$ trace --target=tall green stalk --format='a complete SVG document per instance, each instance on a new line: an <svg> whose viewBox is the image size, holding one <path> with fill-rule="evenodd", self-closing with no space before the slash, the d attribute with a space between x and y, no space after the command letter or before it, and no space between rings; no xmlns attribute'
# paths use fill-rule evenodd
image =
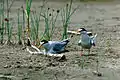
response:
<svg viewBox="0 0 120 80"><path fill-rule="evenodd" d="M8 18L7 25L7 31L8 39L8 43L9 43L11 38L10 33L11 30L9 29L11 29L9 23L9 0L7 0L7 20Z"/></svg>
<svg viewBox="0 0 120 80"><path fill-rule="evenodd" d="M32 2L32 0L26 0L26 10L27 22L27 37L30 38L30 21L29 23L30 15L30 10ZM28 40L27 44L30 45L29 40Z"/></svg>
<svg viewBox="0 0 120 80"><path fill-rule="evenodd" d="M23 43L25 44L25 14L23 6L22 7L22 12L23 16L22 18L23 20L22 25L23 27L22 26L23 34L23 40L24 42Z"/></svg>
<svg viewBox="0 0 120 80"><path fill-rule="evenodd" d="M46 10L42 10L44 11L39 15L42 16L44 18L45 26L45 30L42 36L42 39L45 38L43 39L50 40L49 33L49 15L48 17L49 13L48 12L50 8L47 9L47 11L45 7L44 9Z"/></svg>
<svg viewBox="0 0 120 80"><path fill-rule="evenodd" d="M55 25L59 12L59 10L57 10L56 14L54 8L51 13L50 10L50 8L48 8L46 12L45 10L43 13L43 15L40 15L44 18L45 22L45 28L44 35L43 35L46 40L52 40L52 37L55 29Z"/></svg>
<svg viewBox="0 0 120 80"><path fill-rule="evenodd" d="M36 44L34 45L39 45L39 39L40 41L39 37L40 39L39 35L39 31L40 27L39 29L40 25L41 14L43 11L44 6L40 8L40 12L35 11L31 13L31 17L30 15L31 19L31 27L32 25L31 30L31 37L32 41ZM43 3L43 5L44 5L44 4Z"/></svg>
<svg viewBox="0 0 120 80"><path fill-rule="evenodd" d="M49 18L51 18L47 15L49 15L48 11L49 13L49 7L46 12L44 12L45 25L45 38L48 40L50 40L49 31Z"/></svg>
<svg viewBox="0 0 120 80"><path fill-rule="evenodd" d="M19 16L20 18L19 12L19 8L18 10L18 15L17 13L18 19L18 42L21 46L22 42L22 26L20 24Z"/></svg>
<svg viewBox="0 0 120 80"><path fill-rule="evenodd" d="M35 14L35 26L36 26L35 30L36 36L36 41L38 39L39 29L39 16L38 18L37 14Z"/></svg>
<svg viewBox="0 0 120 80"><path fill-rule="evenodd" d="M31 14L31 27L32 25L31 30L31 37L32 41L35 41L35 32L36 34L35 27L35 21L33 15L34 17L34 13L32 16Z"/></svg>
<svg viewBox="0 0 120 80"><path fill-rule="evenodd" d="M62 36L62 40L65 39L67 39L68 38L67 33L68 26L70 22L70 19L71 17L78 7L76 8L72 11L72 6L73 0L70 0L70 3L68 4L66 4L65 9L64 7L61 11L61 15L63 26L64 31L63 32Z"/></svg>
<svg viewBox="0 0 120 80"><path fill-rule="evenodd" d="M40 15L35 12L33 12L33 14L31 16L31 27L32 25L31 30L31 37L33 41L34 41L36 45L39 45L38 40L39 42L39 29L40 21L39 23L40 19Z"/></svg>
<svg viewBox="0 0 120 80"><path fill-rule="evenodd" d="M8 44L11 43L12 30L12 26L10 26L14 24L9 25L11 24L9 23L10 21L9 20L10 10L15 0L12 0L11 4L10 1L11 0L7 0L6 3L7 9L7 13L6 11L7 15L6 21L7 23L6 24L7 28L7 32L8 40ZM10 5L9 6L9 4L10 4Z"/></svg>
<svg viewBox="0 0 120 80"><path fill-rule="evenodd" d="M0 40L1 44L3 44L4 34L4 0L2 0L1 11L0 10L2 17L1 18L1 22L0 33L1 37L0 35Z"/></svg>
<svg viewBox="0 0 120 80"><path fill-rule="evenodd" d="M57 20L59 14L59 10L57 10L57 13L55 17L53 16L54 14L52 12L52 20L51 18L52 22L52 24L51 22L52 26L50 36L50 37L52 41L53 34L55 30L55 24Z"/></svg>
<svg viewBox="0 0 120 80"><path fill-rule="evenodd" d="M11 22L9 26L9 40L11 43L12 34L13 26L13 22Z"/></svg>

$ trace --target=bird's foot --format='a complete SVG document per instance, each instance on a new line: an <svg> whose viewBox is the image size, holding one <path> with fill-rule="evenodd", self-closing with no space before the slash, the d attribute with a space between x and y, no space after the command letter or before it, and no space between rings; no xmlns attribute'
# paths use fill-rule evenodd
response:
<svg viewBox="0 0 120 80"><path fill-rule="evenodd" d="M83 53L80 53L80 56L83 56Z"/></svg>

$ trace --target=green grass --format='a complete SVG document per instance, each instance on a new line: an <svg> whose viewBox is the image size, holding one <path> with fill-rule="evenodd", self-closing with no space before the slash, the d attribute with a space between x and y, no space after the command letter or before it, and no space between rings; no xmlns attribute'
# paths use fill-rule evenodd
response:
<svg viewBox="0 0 120 80"><path fill-rule="evenodd" d="M31 8L32 0L26 0L26 11L27 23L27 35L28 39L31 37L30 36L30 15L31 9L30 11ZM28 41L27 44L28 45L30 45L29 40Z"/></svg>
<svg viewBox="0 0 120 80"><path fill-rule="evenodd" d="M1 21L0 26L0 40L1 44L3 44L4 36L4 20L3 22L4 16L4 0L3 0L0 8L0 13L1 11L0 16Z"/></svg>
<svg viewBox="0 0 120 80"><path fill-rule="evenodd" d="M59 14L59 10L56 10L48 8L44 8L44 10L41 14L41 15L44 19L45 27L45 29L42 39L51 40L52 40L54 32L56 26L56 22Z"/></svg>
<svg viewBox="0 0 120 80"><path fill-rule="evenodd" d="M5 28L7 32L8 41L6 42L9 44L11 43L12 33L12 28L13 30L12 26L13 28L13 23L11 21L11 24L9 18L10 20L10 10L14 2L14 0L12 0L10 3L10 0L6 0L6 11L7 9L6 14L6 28Z"/></svg>
<svg viewBox="0 0 120 80"><path fill-rule="evenodd" d="M20 9L18 9L18 15L17 13L18 19L18 44L21 45L22 43L22 25L20 25Z"/></svg>
<svg viewBox="0 0 120 80"><path fill-rule="evenodd" d="M21 9L22 7L22 21L23 19L22 24L22 31L23 29L22 33L23 32L22 36L23 34L22 38L23 36L23 45L25 45L25 15L24 6L22 5Z"/></svg>
<svg viewBox="0 0 120 80"><path fill-rule="evenodd" d="M33 14L31 14L31 27L32 25L31 30L31 38L33 42L37 43L37 42L39 39L39 28L40 24L39 19L39 15L33 12Z"/></svg>
<svg viewBox="0 0 120 80"><path fill-rule="evenodd" d="M64 31L63 32L62 39L66 39L68 38L67 33L68 26L70 22L71 17L77 9L78 8L72 9L73 0L70 0L69 4L65 4L67 5L63 8L62 9L58 9L48 8L45 1L43 1L43 5L41 6L40 11L36 11L34 10L36 9L32 10L36 12L31 12L31 9L32 4L32 0L26 0L26 6L25 10L23 6L22 5L22 10L15 11L17 12L17 37L18 43L22 44L21 43L23 39L24 42L25 44L25 38L30 38L32 42L38 43L36 42L42 39L51 40L53 40L53 36L55 31L56 25L56 24L58 17L61 17L62 19L62 24L63 22L62 26L64 27L62 27ZM13 3L11 3L15 0L9 1L10 0L5 0L5 10L4 11L4 7L2 4L1 7L1 15L0 13L1 18L1 24L0 22L1 26L0 27L1 29L0 34L1 32L0 39L2 43L3 41L3 37L4 39L3 34L5 29L6 30L8 42L11 42L13 25L13 22L9 20L10 16L10 9ZM43 21L44 19L44 24L46 25L41 27L44 27L44 31L42 31L40 30L41 26L40 23L42 19ZM21 14L20 14L22 11L22 20L21 18L22 25L20 22ZM27 28L27 33L26 35L25 30ZM4 21L4 18L7 20L2 22L3 19ZM4 12L6 12L5 14L4 16ZM25 18L25 14L26 12L26 16ZM4 29L3 31L1 30ZM5 15L6 17L4 17ZM24 30L24 34L23 32ZM23 34L23 38L22 37ZM27 26L26 25L27 23Z"/></svg>
<svg viewBox="0 0 120 80"><path fill-rule="evenodd" d="M70 0L70 3L68 4L66 4L65 8L61 9L61 16L63 25L63 29L62 40L65 39L69 38L68 37L67 33L68 27L68 26L70 22L71 17L78 8L78 7L72 10L72 8L73 0Z"/></svg>
<svg viewBox="0 0 120 80"><path fill-rule="evenodd" d="M10 27L9 20L9 15L10 17L9 11L10 13L9 6L9 0L7 0L6 4L7 8L7 17L8 21L6 21L7 30L8 40L8 44L10 42L11 38L11 32L10 32L12 28Z"/></svg>

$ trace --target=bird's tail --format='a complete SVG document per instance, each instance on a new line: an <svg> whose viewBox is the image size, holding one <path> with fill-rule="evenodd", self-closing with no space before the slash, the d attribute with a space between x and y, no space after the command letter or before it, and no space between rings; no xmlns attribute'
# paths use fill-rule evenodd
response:
<svg viewBox="0 0 120 80"><path fill-rule="evenodd" d="M81 40L79 40L78 45L79 47L81 44Z"/></svg>
<svg viewBox="0 0 120 80"><path fill-rule="evenodd" d="M65 39L61 42L66 42L66 43L70 42L70 38L66 39Z"/></svg>
<svg viewBox="0 0 120 80"><path fill-rule="evenodd" d="M97 36L97 34L95 34L94 38L98 37Z"/></svg>
<svg viewBox="0 0 120 80"><path fill-rule="evenodd" d="M96 35L95 33L95 35L91 37L91 42L94 47L96 43L96 41L97 33Z"/></svg>

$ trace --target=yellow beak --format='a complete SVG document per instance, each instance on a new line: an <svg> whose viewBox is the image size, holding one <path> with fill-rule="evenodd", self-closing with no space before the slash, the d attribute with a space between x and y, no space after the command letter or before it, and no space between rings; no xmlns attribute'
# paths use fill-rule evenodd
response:
<svg viewBox="0 0 120 80"><path fill-rule="evenodd" d="M42 46L41 43L38 47L39 48L43 47Z"/></svg>
<svg viewBox="0 0 120 80"><path fill-rule="evenodd" d="M77 32L80 33L82 29L78 29Z"/></svg>
<svg viewBox="0 0 120 80"><path fill-rule="evenodd" d="M77 35L78 34L82 34L80 33L82 29L80 29L76 30Z"/></svg>
<svg viewBox="0 0 120 80"><path fill-rule="evenodd" d="M44 42L40 42L40 45L37 47L40 48L43 46Z"/></svg>

